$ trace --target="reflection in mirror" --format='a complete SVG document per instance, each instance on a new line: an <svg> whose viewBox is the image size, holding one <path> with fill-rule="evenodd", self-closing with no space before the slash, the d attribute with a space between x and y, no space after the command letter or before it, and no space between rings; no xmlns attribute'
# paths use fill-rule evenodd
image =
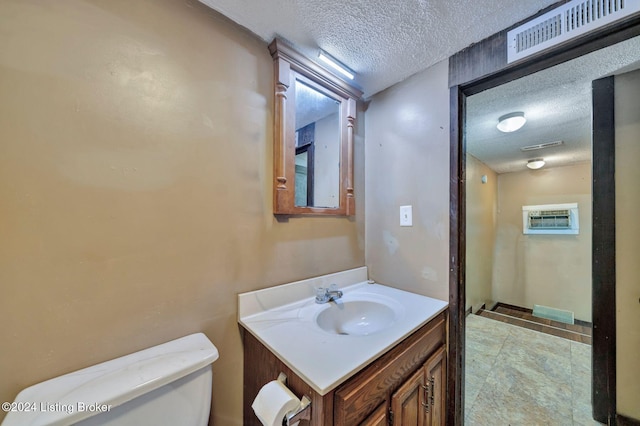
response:
<svg viewBox="0 0 640 426"><path fill-rule="evenodd" d="M351 216L355 214L355 198L353 180L353 142L356 113L356 101L363 93L294 50L279 39L275 39L268 47L274 60L274 158L273 213L279 215L320 215Z"/></svg>
<svg viewBox="0 0 640 426"><path fill-rule="evenodd" d="M313 150L314 146L310 143L308 143L303 146L296 148L295 165L295 206L309 206L314 205L313 199L314 193L314 176L313 169L314 165Z"/></svg>
<svg viewBox="0 0 640 426"><path fill-rule="evenodd" d="M340 143L339 102L314 89L297 78L295 84L295 92L296 118L295 125L296 155L296 164L295 205L335 208L339 207Z"/></svg>

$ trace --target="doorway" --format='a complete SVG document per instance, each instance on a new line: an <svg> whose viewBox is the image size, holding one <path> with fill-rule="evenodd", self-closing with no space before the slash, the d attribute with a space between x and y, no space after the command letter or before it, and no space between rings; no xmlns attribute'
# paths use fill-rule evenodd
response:
<svg viewBox="0 0 640 426"><path fill-rule="evenodd" d="M591 81L620 67L613 61L602 59L603 54L617 56L618 49L598 51L468 97L465 120L466 153L466 267L465 424L516 424L593 424L589 390L591 378L591 243L592 239L591 176ZM497 127L499 117L510 114L519 110L527 120L521 129L502 133ZM545 221L556 215L551 223L532 229L542 212L530 210L534 205L546 205ZM533 158L544 162L543 168L531 169L528 165ZM560 208L575 204L575 211ZM569 318L561 318L560 313L571 314ZM556 220L566 212L562 222Z"/></svg>
<svg viewBox="0 0 640 426"><path fill-rule="evenodd" d="M538 60L526 61L508 70L498 69L488 77L454 85L451 90L451 229L450 284L451 336L449 362L453 373L449 379L451 424L462 424L464 384L464 339L466 304L466 256L465 249L466 223L465 184L466 180L465 165L466 142L465 136L466 97L511 81L517 78L540 71L630 38L639 33L638 21L634 25L616 29L610 28L607 35L600 34L548 54ZM593 294L597 295L599 303L593 305L593 322L598 332L594 332L593 361L594 376L600 379L593 381L594 418L602 423L615 424L616 409L615 380L615 298L615 270L610 267L615 264L615 254L607 247L606 236L599 231L606 228L611 229L611 217L604 215L593 222L599 226L593 236ZM593 169L594 193L594 216L598 206L611 190L600 187L594 183L608 183L606 160L599 157L602 153L595 143L598 136L594 134L594 165Z"/></svg>

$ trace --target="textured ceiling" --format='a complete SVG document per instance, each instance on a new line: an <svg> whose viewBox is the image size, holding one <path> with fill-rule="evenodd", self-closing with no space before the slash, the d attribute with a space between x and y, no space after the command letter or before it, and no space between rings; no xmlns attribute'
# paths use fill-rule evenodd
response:
<svg viewBox="0 0 640 426"><path fill-rule="evenodd" d="M364 92L364 96L368 97L446 58L468 46L531 16L541 9L553 4L558 0L532 0L522 1L500 0L290 0L199 0L269 42L278 35L308 57L316 60L319 49L323 49L357 73L355 82Z"/></svg>
<svg viewBox="0 0 640 426"><path fill-rule="evenodd" d="M366 98L450 56L466 47L529 17L558 0L460 0L456 1L434 0L199 0L257 35L269 44L278 35L315 62L319 51L323 49L357 73L355 84L363 90ZM640 41L634 39L470 97L467 104L467 150L498 173L526 170L526 159L544 157L549 167L589 161L591 148L591 81L622 69L635 69L640 55ZM524 111L528 120L523 129L511 134L500 133L495 126L499 116L514 111ZM522 146L564 140L563 146L525 153L519 150Z"/></svg>
<svg viewBox="0 0 640 426"><path fill-rule="evenodd" d="M591 84L592 80L638 68L640 60L640 36L537 73L480 93L467 99L466 133L467 151L498 173L526 170L527 159L543 157L549 167L564 165L591 160ZM523 111L527 119L525 126L514 133L501 133L496 127L498 117L513 111ZM522 152L520 147L550 142L562 139L564 145L536 151Z"/></svg>

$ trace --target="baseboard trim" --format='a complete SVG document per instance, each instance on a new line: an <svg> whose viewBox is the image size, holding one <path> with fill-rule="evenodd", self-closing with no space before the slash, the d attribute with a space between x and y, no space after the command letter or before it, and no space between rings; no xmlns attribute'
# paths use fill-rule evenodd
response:
<svg viewBox="0 0 640 426"><path fill-rule="evenodd" d="M592 323L590 322L585 321L577 319L574 319L574 324L587 327L593 328Z"/></svg>
<svg viewBox="0 0 640 426"><path fill-rule="evenodd" d="M494 311L498 308L501 307L508 309L515 310L528 313L532 313L533 311L534 310L518 306L505 303L501 302L497 302L492 308L491 310Z"/></svg>
<svg viewBox="0 0 640 426"><path fill-rule="evenodd" d="M497 308L502 307L508 309L515 310L532 314L534 310L522 307L501 302L497 302L491 309L491 311L495 311ZM574 319L574 324L586 327L593 328L591 322L589 322L577 319Z"/></svg>
<svg viewBox="0 0 640 426"><path fill-rule="evenodd" d="M633 419L619 414L617 414L616 417L616 421L618 426L640 426L640 420Z"/></svg>

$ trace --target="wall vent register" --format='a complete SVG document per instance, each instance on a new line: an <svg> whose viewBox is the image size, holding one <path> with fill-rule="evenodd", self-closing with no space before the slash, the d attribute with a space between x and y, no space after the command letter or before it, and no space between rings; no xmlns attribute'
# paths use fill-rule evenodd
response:
<svg viewBox="0 0 640 426"><path fill-rule="evenodd" d="M579 220L578 207L577 203L569 203L567 204L539 205L522 207L523 215L523 234L579 234Z"/></svg>
<svg viewBox="0 0 640 426"><path fill-rule="evenodd" d="M508 63L510 63L546 49L626 17L640 12L640 0L572 0L512 30L507 33L507 51Z"/></svg>

